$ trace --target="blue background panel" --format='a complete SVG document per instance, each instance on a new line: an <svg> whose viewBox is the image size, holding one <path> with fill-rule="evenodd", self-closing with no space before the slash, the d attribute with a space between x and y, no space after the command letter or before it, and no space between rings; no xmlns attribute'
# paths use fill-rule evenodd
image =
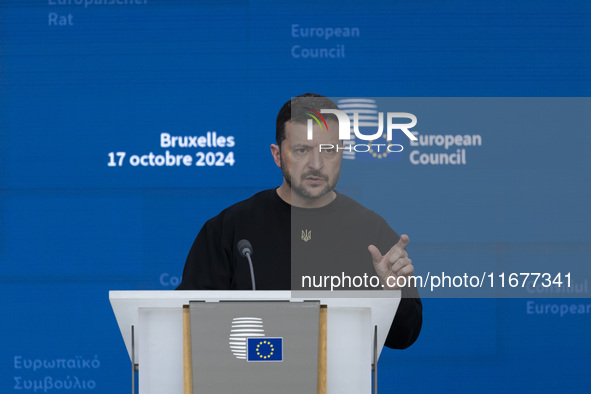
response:
<svg viewBox="0 0 591 394"><path fill-rule="evenodd" d="M143 5L51 5L57 1L0 0L0 297L0 392L15 393L15 379L76 378L95 381L93 392L129 392L129 360L108 301L108 290L171 290L178 284L187 252L204 222L231 204L281 183L281 174L272 161L268 146L274 142L275 116L285 100L308 91L336 97L588 97L591 91L591 7L587 1L379 1L299 2L148 0ZM467 166L419 166L410 164L407 144L401 161L345 161L338 189L382 215L397 232L410 234L409 252L420 275L431 269L469 269L553 266L556 270L589 262L591 139L588 129L587 101L571 100L568 112L553 113L547 106L522 118L520 112L484 115L427 108L431 115L420 114L417 129L422 133L453 133L485 126L483 146L470 148ZM424 299L424 327L418 342L404 351L384 350L380 360L379 382L381 393L482 392L585 392L590 386L590 313L555 313L563 308L587 311L589 293L569 299L523 297L518 299ZM234 166L132 167L128 160L132 155L163 154L160 135L201 136L211 132L236 138L234 148L170 148L170 153L182 155L233 154ZM101 368L27 370L24 360L94 360L96 355ZM359 29L356 37L302 37L302 30L314 27ZM344 56L333 58L293 57L304 49L339 48ZM124 166L108 167L110 153L126 152ZM50 26L51 12L71 19L73 24ZM511 122L513 134L501 124Z"/></svg>

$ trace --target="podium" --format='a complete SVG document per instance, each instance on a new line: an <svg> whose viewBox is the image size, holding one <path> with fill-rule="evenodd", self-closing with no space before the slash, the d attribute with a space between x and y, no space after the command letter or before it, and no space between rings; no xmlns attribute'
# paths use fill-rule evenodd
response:
<svg viewBox="0 0 591 394"><path fill-rule="evenodd" d="M307 292L277 291L109 291L109 298L134 369L139 371L139 394L183 394L183 306L195 301L214 303L233 301L265 302L278 301L297 303L315 300L326 307L326 386L328 394L355 393L370 393L372 389L372 368L377 362L400 300L400 291L363 291L339 292L321 291Z"/></svg>

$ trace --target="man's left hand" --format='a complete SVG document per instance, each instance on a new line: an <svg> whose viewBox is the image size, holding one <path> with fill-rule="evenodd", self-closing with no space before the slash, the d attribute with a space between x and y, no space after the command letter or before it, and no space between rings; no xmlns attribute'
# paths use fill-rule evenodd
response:
<svg viewBox="0 0 591 394"><path fill-rule="evenodd" d="M384 288L394 290L399 290L398 282L402 284L407 283L403 280L399 281L398 278L403 276L408 277L414 274L414 268L412 264L412 260L408 258L405 248L409 241L409 237L404 233L398 241L383 257L376 246L371 245L367 248L371 254L376 272Z"/></svg>

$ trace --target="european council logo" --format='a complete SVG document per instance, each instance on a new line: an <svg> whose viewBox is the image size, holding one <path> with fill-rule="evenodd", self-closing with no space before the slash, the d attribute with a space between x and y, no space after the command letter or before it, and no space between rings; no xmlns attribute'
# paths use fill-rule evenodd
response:
<svg viewBox="0 0 591 394"><path fill-rule="evenodd" d="M283 338L262 338L247 338L247 361L252 362L283 362Z"/></svg>
<svg viewBox="0 0 591 394"><path fill-rule="evenodd" d="M381 160L390 161L402 161L403 155L397 146L401 146L402 140L402 136L398 133L394 133L391 141L387 140L387 133L384 133L380 136L370 141L360 140L355 137L353 119L356 112L358 115L359 125L359 131L368 135L373 135L380 126L380 120L377 101L369 98L344 98L337 101L339 107L350 119L350 134L352 139L342 141L345 146L351 146L343 151L343 159L362 161L377 161ZM356 144L360 144L359 149L355 148ZM393 144L393 148L386 148Z"/></svg>

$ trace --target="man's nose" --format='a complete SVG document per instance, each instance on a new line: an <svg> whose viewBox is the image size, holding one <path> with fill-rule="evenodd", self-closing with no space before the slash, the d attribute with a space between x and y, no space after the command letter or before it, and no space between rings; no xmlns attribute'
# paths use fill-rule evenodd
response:
<svg viewBox="0 0 591 394"><path fill-rule="evenodd" d="M323 160L318 148L314 148L316 149L312 149L308 163L308 166L313 169L321 169L323 166Z"/></svg>

